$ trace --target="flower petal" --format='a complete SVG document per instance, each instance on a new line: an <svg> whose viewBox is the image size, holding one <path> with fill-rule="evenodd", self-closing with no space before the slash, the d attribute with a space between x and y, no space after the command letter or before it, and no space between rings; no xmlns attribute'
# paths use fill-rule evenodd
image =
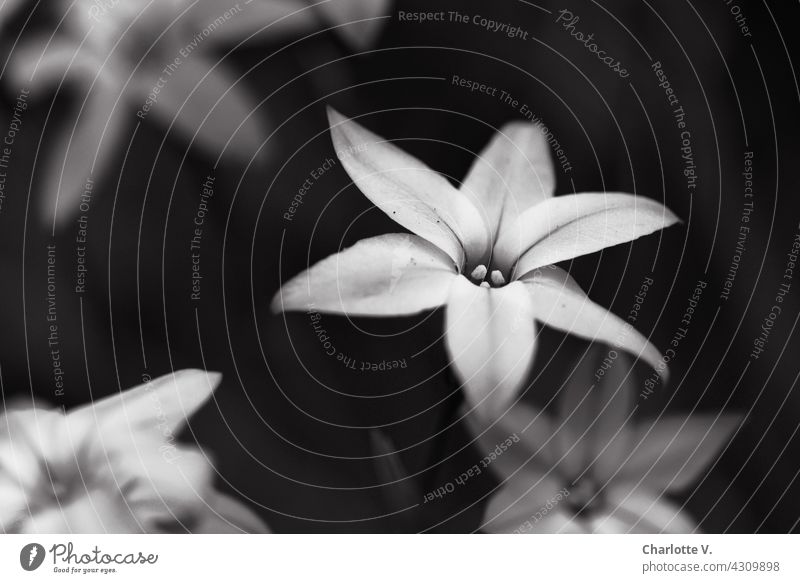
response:
<svg viewBox="0 0 800 583"><path fill-rule="evenodd" d="M71 499L59 504L55 501L24 519L21 524L20 533L29 534L137 534L142 532L142 528L130 511L119 494L111 489L95 488L87 488Z"/></svg>
<svg viewBox="0 0 800 583"><path fill-rule="evenodd" d="M623 349L650 364L659 374L665 383L668 377L668 371L657 348L629 324L609 311L590 300L580 287L568 273L552 264L530 272L522 279L531 295L535 317L543 323L560 330L594 341L604 342L618 349Z"/></svg>
<svg viewBox="0 0 800 583"><path fill-rule="evenodd" d="M514 271L519 277L536 268L592 253L602 249L630 241L669 226L680 221L671 211L656 201L643 197L618 193L582 193L550 198L524 212L514 221L501 229L495 249L495 257L500 269L510 269L517 263Z"/></svg>
<svg viewBox="0 0 800 583"><path fill-rule="evenodd" d="M505 409L522 387L533 361L535 342L535 326L532 316L530 297L523 284L516 282L502 288L490 289L475 285L463 276L458 276L454 282L447 300L446 321L446 343L453 366L465 389L469 402L490 415Z"/></svg>
<svg viewBox="0 0 800 583"><path fill-rule="evenodd" d="M387 22L391 8L392 0L333 0L317 3L313 6L323 15L325 20L335 26L334 32L340 36L343 41L355 51L365 51L373 46Z"/></svg>
<svg viewBox="0 0 800 583"><path fill-rule="evenodd" d="M221 380L221 374L202 370L186 369L165 375L151 381L68 412L67 419L73 435L79 436L88 433L90 428L97 425L106 444L120 440L136 443L140 437L133 432L144 432L145 436L161 441L180 430L186 422L210 397Z"/></svg>
<svg viewBox="0 0 800 583"><path fill-rule="evenodd" d="M631 489L624 486L609 489L605 494L608 509L605 514L592 519L592 532L603 533L678 534L687 534L697 531L697 526L693 520L675 504L665 496L659 496L642 488Z"/></svg>
<svg viewBox="0 0 800 583"><path fill-rule="evenodd" d="M463 267L465 256L478 260L487 254L489 238L486 226L475 206L443 177L415 158L351 120L328 108L333 145L345 169L365 196L397 223L437 246L448 254L459 268Z"/></svg>
<svg viewBox="0 0 800 583"><path fill-rule="evenodd" d="M442 251L417 236L405 234L387 234L359 241L353 246L323 260L283 285L274 298L271 305L273 312L308 310L362 316L410 315L443 305L456 275L452 263Z"/></svg>
<svg viewBox="0 0 800 583"><path fill-rule="evenodd" d="M417 486L416 480L411 476L411 472L406 468L390 436L380 429L369 429L369 440L374 470L381 487L381 494L386 500L390 507L407 508L416 505L423 494Z"/></svg>
<svg viewBox="0 0 800 583"><path fill-rule="evenodd" d="M475 160L464 181L460 190L468 196L486 218L495 237L501 224L511 223L525 210L552 196L555 186L555 177L549 149L545 136L540 126L520 121L506 123L494 136L489 144Z"/></svg>
<svg viewBox="0 0 800 583"><path fill-rule="evenodd" d="M109 464L105 472L114 477L124 495L125 503L132 508L137 519L147 532L183 532L192 528L206 508L204 498L211 490L212 468L203 453L193 448L177 446L166 449L146 440L139 440L125 449L107 449L104 454L108 455L108 462L97 461L95 467L101 467L103 463ZM97 458L99 452L93 452Z"/></svg>
<svg viewBox="0 0 800 583"><path fill-rule="evenodd" d="M634 451L617 478L621 480L631 481L658 492L678 492L687 488L697 481L719 451L729 440L742 421L742 417L735 415L721 415L717 418L704 415L695 415L688 418L670 417L657 420L651 425L638 427L633 442Z"/></svg>
<svg viewBox="0 0 800 583"><path fill-rule="evenodd" d="M50 486L50 480L47 471L62 471L65 465L63 460L59 459L59 453L68 453L70 445L66 439L64 417L60 411L32 408L6 403L6 409L0 412L0 533L19 532L22 524L39 502L43 485Z"/></svg>
<svg viewBox="0 0 800 583"><path fill-rule="evenodd" d="M41 210L46 223L64 225L75 217L83 193L90 178L103 172L118 153L116 146L129 122L127 104L120 93L120 89L110 79L98 78L82 103L80 112L60 129L41 173L43 177Z"/></svg>
<svg viewBox="0 0 800 583"><path fill-rule="evenodd" d="M42 90L51 86L53 90L60 82L80 81L87 89L100 71L105 75L110 70L104 66L103 60L91 51L81 47L77 39L56 37L47 41L43 38L38 37L34 40L21 43L14 50L13 58L9 60L8 75L14 85L22 87L30 86Z"/></svg>
<svg viewBox="0 0 800 583"><path fill-rule="evenodd" d="M250 161L261 147L268 132L258 110L258 102L252 98L243 81L234 73L216 59L211 59L197 53L190 59L184 59L168 77L159 71L153 75L143 77L140 81L143 96L154 87L159 87L157 101L148 112L148 116L154 116L181 134L187 142L196 143L208 154L215 157L227 155L239 160Z"/></svg>

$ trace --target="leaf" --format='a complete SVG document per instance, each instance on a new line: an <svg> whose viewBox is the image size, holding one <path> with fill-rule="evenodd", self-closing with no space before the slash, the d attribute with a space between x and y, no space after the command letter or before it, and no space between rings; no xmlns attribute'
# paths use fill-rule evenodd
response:
<svg viewBox="0 0 800 583"><path fill-rule="evenodd" d="M95 180L106 171L117 152L117 147L129 122L127 105L117 86L99 77L83 102L76 118L71 118L60 130L40 172L43 176L41 210L43 220L48 224L63 226L75 217L78 211L82 194L86 190L89 179Z"/></svg>
<svg viewBox="0 0 800 583"><path fill-rule="evenodd" d="M591 532L617 534L687 534L697 531L697 525L676 505L664 496L658 496L641 488L629 489L624 485L609 488L605 493L607 511L591 520Z"/></svg>
<svg viewBox="0 0 800 583"><path fill-rule="evenodd" d="M498 444L515 435L520 439L492 463L492 471L501 482L512 478L513 474L528 464L535 464L546 467L550 466L557 460L554 441L555 425L544 412L534 409L521 400L498 416L486 417L481 415L481 409L469 414L465 413L463 419L475 439L474 445L481 456L485 456L495 448Z"/></svg>
<svg viewBox="0 0 800 583"><path fill-rule="evenodd" d="M414 525L412 509L419 505L424 496L417 486L415 481L403 464L400 456L390 438L387 434L379 429L369 429L369 438L375 470L383 495L388 498L387 512L395 512L401 509L408 509L397 517L404 523L405 530L413 530Z"/></svg>

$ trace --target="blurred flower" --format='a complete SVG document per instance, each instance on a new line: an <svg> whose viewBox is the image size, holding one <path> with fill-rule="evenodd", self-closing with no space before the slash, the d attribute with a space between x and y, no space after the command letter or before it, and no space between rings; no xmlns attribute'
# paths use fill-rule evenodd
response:
<svg viewBox="0 0 800 583"><path fill-rule="evenodd" d="M214 35L214 42L223 45L233 45L263 31L280 36L307 34L312 31L330 28L351 50L360 51L367 50L373 46L389 17L394 0L252 0L247 7L247 18L237 19ZM199 0L191 10L192 18L200 22L210 23L220 16L220 8L218 0Z"/></svg>
<svg viewBox="0 0 800 583"><path fill-rule="evenodd" d="M391 3L387 0L329 0L311 5L301 0L259 0L227 6L213 0L81 0L49 4L46 9L54 12L58 24L53 31L38 32L15 46L11 55L8 74L14 85L34 88L37 95L66 83L78 86L78 113L63 123L43 172L43 214L46 221L60 225L73 218L89 179L103 171L124 149L124 142L132 138L134 123L150 118L218 160L223 156L247 162L261 153L269 131L258 101L248 92L241 75L214 51L234 46L261 32L275 40L332 26L351 45L364 47L375 39Z"/></svg>
<svg viewBox="0 0 800 583"><path fill-rule="evenodd" d="M688 533L698 529L692 519L665 496L684 490L697 481L740 423L742 418L732 415L701 415L660 417L640 424L631 424L635 386L632 369L623 356L614 363L598 385L589 386L599 360L584 357L571 376L559 401L559 412L555 419L520 402L491 426L476 415L465 417L477 439L479 449L489 451L498 440L516 432L522 440L490 466L501 481L500 489L491 498L485 511L483 530L494 533Z"/></svg>
<svg viewBox="0 0 800 583"><path fill-rule="evenodd" d="M196 448L177 443L175 436L187 419L209 398L220 379L220 374L194 370L183 370L66 413L36 408L9 410L0 418L0 531L8 533L130 533L199 532L203 533L246 532L267 532L264 523L241 503L215 490L212 483L214 471L205 455Z"/></svg>
<svg viewBox="0 0 800 583"><path fill-rule="evenodd" d="M285 284L273 300L273 310L304 310L312 301L318 311L367 316L407 315L446 305L446 343L452 362L473 404L496 409L505 406L522 387L534 357L537 333L534 320L582 337L609 343L640 356L664 376L666 370L657 349L627 323L590 300L568 273L552 264L635 239L678 222L677 217L660 204L646 198L614 193L589 193L552 197L555 179L546 139L539 127L525 122L506 123L476 160L459 189L418 160L354 122L330 110L332 140L344 168L369 200L412 234L389 234L370 238L324 260Z"/></svg>

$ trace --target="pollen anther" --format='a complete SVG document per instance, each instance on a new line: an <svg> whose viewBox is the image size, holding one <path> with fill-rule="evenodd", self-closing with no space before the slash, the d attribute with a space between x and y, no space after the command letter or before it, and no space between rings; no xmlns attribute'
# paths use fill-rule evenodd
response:
<svg viewBox="0 0 800 583"><path fill-rule="evenodd" d="M500 286L506 283L505 279L502 273L498 270L494 270L491 274L491 282L496 286Z"/></svg>
<svg viewBox="0 0 800 583"><path fill-rule="evenodd" d="M487 273L487 269L485 265L481 264L476 267L471 273L471 276L474 280L481 281L484 279Z"/></svg>

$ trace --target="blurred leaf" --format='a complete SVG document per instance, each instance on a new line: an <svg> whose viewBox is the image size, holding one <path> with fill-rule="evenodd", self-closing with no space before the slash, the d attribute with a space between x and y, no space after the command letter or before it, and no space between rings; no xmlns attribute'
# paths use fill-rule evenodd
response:
<svg viewBox="0 0 800 583"><path fill-rule="evenodd" d="M381 491L387 499L387 505L391 512L401 509L409 509L418 505L424 497L419 490L415 481L404 466L391 439L382 431L378 429L371 429L368 434L373 457L376 474L382 486ZM414 530L413 510L406 510L395 517L404 524L404 530Z"/></svg>

